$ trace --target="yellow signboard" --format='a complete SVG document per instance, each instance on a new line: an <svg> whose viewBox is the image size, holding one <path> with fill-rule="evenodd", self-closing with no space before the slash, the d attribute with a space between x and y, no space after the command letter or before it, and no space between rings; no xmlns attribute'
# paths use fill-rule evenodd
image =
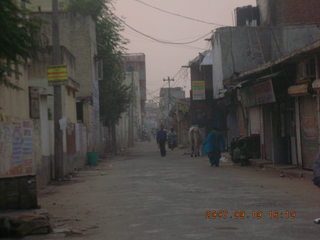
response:
<svg viewBox="0 0 320 240"><path fill-rule="evenodd" d="M205 92L205 81L192 81L192 100L204 100L206 99Z"/></svg>
<svg viewBox="0 0 320 240"><path fill-rule="evenodd" d="M185 113L188 112L189 112L189 105L187 104L177 104L176 107L177 110Z"/></svg>
<svg viewBox="0 0 320 240"><path fill-rule="evenodd" d="M60 83L67 82L68 78L68 74L67 67L66 65L52 65L48 67L48 79L49 83Z"/></svg>

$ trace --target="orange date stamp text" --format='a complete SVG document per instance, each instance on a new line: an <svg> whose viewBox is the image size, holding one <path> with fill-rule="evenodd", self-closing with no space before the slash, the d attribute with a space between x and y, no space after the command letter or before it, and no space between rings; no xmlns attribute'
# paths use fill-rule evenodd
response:
<svg viewBox="0 0 320 240"><path fill-rule="evenodd" d="M217 210L213 210L211 211L207 211L206 214L205 218L208 219L259 219L276 219L274 220L281 219L296 219L296 213L295 211L287 210L243 210L235 211Z"/></svg>

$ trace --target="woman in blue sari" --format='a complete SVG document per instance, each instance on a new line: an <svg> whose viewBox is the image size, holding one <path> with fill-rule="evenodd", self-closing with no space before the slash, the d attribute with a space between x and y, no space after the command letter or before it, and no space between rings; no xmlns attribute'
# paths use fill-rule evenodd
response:
<svg viewBox="0 0 320 240"><path fill-rule="evenodd" d="M224 139L221 133L215 128L213 128L213 129L208 135L203 144L203 153L208 156L210 163L211 166L214 166L219 167L221 155L221 151L222 153L225 149L225 146Z"/></svg>

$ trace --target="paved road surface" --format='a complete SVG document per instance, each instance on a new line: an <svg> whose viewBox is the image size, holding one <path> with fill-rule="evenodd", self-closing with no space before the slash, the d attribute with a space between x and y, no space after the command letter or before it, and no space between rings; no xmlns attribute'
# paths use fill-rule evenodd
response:
<svg viewBox="0 0 320 240"><path fill-rule="evenodd" d="M320 240L320 225L313 224L313 218L320 217L320 191L308 181L298 179L280 178L278 173L260 170L249 167L241 167L225 164L218 168L210 168L206 158L192 158L184 155L182 150L168 152L167 158L161 158L154 143L138 143L136 148L126 155L102 162L98 167L87 168L79 173L72 181L61 186L50 186L42 194L40 200L42 207L48 209L51 214L57 230L61 232L69 232L66 238L96 240L148 240L202 239L229 240L237 239L256 240L296 240ZM282 219L270 218L267 212L261 220L251 216L252 212L273 210L284 214ZM227 219L206 219L207 210L228 211ZM34 237L25 239L65 239L64 234L60 233L44 237ZM296 212L296 219L285 219L285 210ZM245 211L245 219L235 218L239 211Z"/></svg>

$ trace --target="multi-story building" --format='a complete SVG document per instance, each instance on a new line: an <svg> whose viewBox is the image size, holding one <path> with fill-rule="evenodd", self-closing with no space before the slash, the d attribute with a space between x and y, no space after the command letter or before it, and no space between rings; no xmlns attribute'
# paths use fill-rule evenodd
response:
<svg viewBox="0 0 320 240"><path fill-rule="evenodd" d="M318 24L320 21L319 10L320 12L320 2L317 0L257 0L257 4L259 9L260 15L260 21L262 26L274 26L297 25L305 25Z"/></svg>
<svg viewBox="0 0 320 240"><path fill-rule="evenodd" d="M190 111L191 123L198 125L202 128L207 128L212 125L213 119L213 97L212 64L212 51L206 51L201 53L195 58L189 62L190 73L191 77L191 83L190 106Z"/></svg>
<svg viewBox="0 0 320 240"><path fill-rule="evenodd" d="M160 115L159 104L151 100L148 100L146 104L146 112L145 123L144 125L147 130L147 131L151 132L153 130L158 128L158 126Z"/></svg>
<svg viewBox="0 0 320 240"><path fill-rule="evenodd" d="M143 127L142 122L141 98L140 85L141 81L140 80L140 76L139 72L135 71L129 71L131 72L126 72L124 84L131 87L131 94L132 94L130 103L128 108L126 112L122 113L122 115L116 127L116 140L118 149L123 149L134 146L134 142L140 139Z"/></svg>
<svg viewBox="0 0 320 240"><path fill-rule="evenodd" d="M144 120L145 111L146 95L146 58L144 53L132 53L128 54L123 55L123 62L125 71L133 71L138 72L139 76L139 80L140 88L139 90L141 94L140 104L142 117L142 123Z"/></svg>
<svg viewBox="0 0 320 240"><path fill-rule="evenodd" d="M301 146L296 147L297 136L290 130L295 123L294 118L300 111L296 104L288 95L288 87L292 84L291 75L297 70L293 68L289 70L271 68L258 75L254 74L268 64L289 55L311 44L320 37L320 32L317 26L320 22L319 15L316 13L320 6L320 1L257 0L258 15L255 7L237 8L237 27L226 27L217 29L212 38L213 55L213 95L215 102L221 105L226 111L225 128L221 128L230 143L233 138L249 136L255 139L260 157L276 164L294 163L296 158L294 152L301 150ZM303 110L307 117L312 113L305 113L309 108L305 104L310 105L311 98L304 100L299 98L303 106ZM315 69L312 63L307 61L303 68L311 70ZM219 111L213 114L218 115ZM246 73L245 78L242 73Z"/></svg>
<svg viewBox="0 0 320 240"><path fill-rule="evenodd" d="M20 208L33 208L37 207L37 191L36 180L37 166L41 161L41 150L40 127L37 121L33 121L30 117L31 107L35 107L30 100L28 76L28 63L13 66L17 73L9 73L5 76L7 80L16 85L20 89L15 89L8 87L4 84L0 84L0 187L0 210Z"/></svg>
<svg viewBox="0 0 320 240"><path fill-rule="evenodd" d="M185 91L180 87L175 87L173 88L161 88L160 91L160 101L159 106L161 114L161 119L162 121L166 120L169 116L170 111L173 106L178 99L184 99L185 97Z"/></svg>
<svg viewBox="0 0 320 240"><path fill-rule="evenodd" d="M30 98L30 116L34 122L38 123L40 132L41 140L39 145L41 146L41 161L37 163L37 174L38 184L42 186L48 183L54 176L54 168L55 164L54 159L54 124L53 120L54 112L54 92L51 77L48 72L52 61L52 46L47 46L39 51L36 57L30 61L29 74ZM61 127L63 134L63 153L64 151L63 172L66 174L82 164L76 162L81 159L85 158L86 152L82 152L87 149L86 143L81 146L76 146L76 139L80 136L79 127L77 122L76 105L76 94L81 86L75 77L76 58L65 47L61 47L62 62L61 63L64 67L67 74L64 83L60 82L61 86L62 114L62 122Z"/></svg>
<svg viewBox="0 0 320 240"><path fill-rule="evenodd" d="M80 84L80 88L76 95L77 99L77 120L82 123L87 127L88 141L88 151L99 152L100 130L99 103L99 91L97 69L98 60L96 39L95 24L90 16L79 15L66 12L62 12L59 14L60 28L60 44L66 47L76 58L76 64L75 77ZM51 24L44 24L42 27L42 33L47 36L48 44L51 43L51 34L52 29ZM49 12L44 13L34 13L34 15L49 22L51 21L52 14Z"/></svg>

